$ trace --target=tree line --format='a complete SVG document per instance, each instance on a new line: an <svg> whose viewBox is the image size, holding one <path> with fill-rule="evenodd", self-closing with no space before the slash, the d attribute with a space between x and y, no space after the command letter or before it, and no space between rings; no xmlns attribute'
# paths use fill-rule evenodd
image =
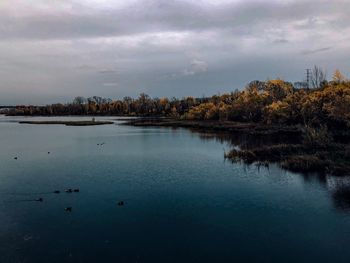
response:
<svg viewBox="0 0 350 263"><path fill-rule="evenodd" d="M214 96L207 102L193 107L182 116L186 119L209 120L224 120L246 122L263 122L269 124L282 124L293 125L297 124L317 126L323 125L339 127L345 127L350 125L350 81L345 78L338 69L333 75L332 81L326 81L318 82L317 87L313 88L305 88L297 89L290 83L280 79L270 80L264 82L258 81L254 81L248 84L244 90L218 96Z"/></svg>
<svg viewBox="0 0 350 263"><path fill-rule="evenodd" d="M33 106L19 105L9 111L8 115L39 116L54 116L77 115L98 115L107 116L111 115L132 116L165 116L178 118L188 112L190 108L197 106L210 100L210 98L199 98L187 97L182 99L172 98L152 98L148 95L144 93L141 93L138 98L134 99L130 97L125 97L121 100L113 100L96 96L88 98L78 96L71 103L63 104L60 103L43 106Z"/></svg>
<svg viewBox="0 0 350 263"><path fill-rule="evenodd" d="M72 103L64 104L55 104L44 106L17 106L9 111L9 115L37 115L50 116L73 115L111 115L134 116L163 116L187 120L210 120L252 122L261 122L269 124L278 124L293 125L297 124L318 125L324 125L338 127L348 127L350 123L350 81L344 77L338 69L334 74L331 81L327 81L323 72L315 66L311 80L311 85L302 85L297 87L291 83L280 79L261 81L252 81L241 91L237 90L233 92L206 98L185 97L181 99L173 98L153 98L143 93L137 98L125 97L121 100L112 100L95 96L90 98L76 97Z"/></svg>

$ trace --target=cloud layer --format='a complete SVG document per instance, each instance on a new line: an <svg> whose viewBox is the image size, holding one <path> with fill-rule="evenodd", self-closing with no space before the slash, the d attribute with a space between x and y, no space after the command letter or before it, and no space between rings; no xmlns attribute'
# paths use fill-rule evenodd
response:
<svg viewBox="0 0 350 263"><path fill-rule="evenodd" d="M0 2L0 104L37 103L41 104L68 100L77 95L89 96L96 95L118 98L128 95L135 96L142 91L154 96L180 96L190 95L199 96L228 91L243 87L249 80L281 77L292 81L303 80L305 68L318 64L331 72L337 67L349 76L350 46L350 3L346 0L323 1L319 0L254 1L250 0L200 0L141 0L116 1L106 0L35 0L9 0Z"/></svg>

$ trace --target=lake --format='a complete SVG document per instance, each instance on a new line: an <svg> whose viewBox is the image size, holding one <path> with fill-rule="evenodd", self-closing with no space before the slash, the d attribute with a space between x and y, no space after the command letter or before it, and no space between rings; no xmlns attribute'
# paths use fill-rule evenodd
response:
<svg viewBox="0 0 350 263"><path fill-rule="evenodd" d="M92 119L75 117L57 118L33 118L0 116L0 262L53 263L60 262L350 262L350 180L346 178L296 174L285 171L273 165L268 168L227 162L223 153L232 147L230 140L222 140L213 136L206 136L183 129L129 127L116 120L114 125L71 127L60 125L43 125L17 124L18 120ZM80 188L80 193L67 193L63 191L69 188ZM97 117L96 120L115 120L110 117ZM32 201L43 197L43 202ZM71 206L72 212L64 211ZM121 201L125 202L123 206L117 204ZM55 195L54 190L61 190Z"/></svg>

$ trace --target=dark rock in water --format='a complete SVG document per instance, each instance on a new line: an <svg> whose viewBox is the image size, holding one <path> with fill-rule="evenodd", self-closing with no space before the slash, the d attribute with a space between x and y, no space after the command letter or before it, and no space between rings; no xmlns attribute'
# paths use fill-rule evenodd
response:
<svg viewBox="0 0 350 263"><path fill-rule="evenodd" d="M59 190L55 190L54 192L55 194L59 194L61 192Z"/></svg>
<svg viewBox="0 0 350 263"><path fill-rule="evenodd" d="M39 198L34 201L43 202L43 198Z"/></svg>
<svg viewBox="0 0 350 263"><path fill-rule="evenodd" d="M72 190L75 192L79 192L81 190L77 189Z"/></svg>
<svg viewBox="0 0 350 263"><path fill-rule="evenodd" d="M66 207L64 210L67 212L71 212L72 211L72 207Z"/></svg>
<svg viewBox="0 0 350 263"><path fill-rule="evenodd" d="M69 188L70 189L66 189L65 192L68 193L72 193L73 191L73 190Z"/></svg>
<svg viewBox="0 0 350 263"><path fill-rule="evenodd" d="M124 201L119 201L118 204L118 206L124 206Z"/></svg>

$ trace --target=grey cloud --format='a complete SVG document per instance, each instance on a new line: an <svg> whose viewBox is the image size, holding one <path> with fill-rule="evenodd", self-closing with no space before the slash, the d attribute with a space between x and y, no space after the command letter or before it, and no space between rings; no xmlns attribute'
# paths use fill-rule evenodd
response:
<svg viewBox="0 0 350 263"><path fill-rule="evenodd" d="M186 68L180 71L176 70L176 72L168 73L164 75L159 77L160 80L165 80L170 79L168 80L182 78L204 73L208 71L208 64L206 61L198 59L192 59L188 66L187 64L186 67Z"/></svg>
<svg viewBox="0 0 350 263"><path fill-rule="evenodd" d="M82 70L89 70L94 69L97 67L90 65L85 64L77 66L77 69Z"/></svg>
<svg viewBox="0 0 350 263"><path fill-rule="evenodd" d="M349 76L350 48L349 44L350 26L350 2L343 0L326 1L322 0L303 1L299 0L280 1L240 0L227 1L199 0L138 0L122 1L106 0L102 1L68 0L51 1L43 0L32 1L3 1L0 6L0 88L1 94L0 103L47 103L67 100L78 95L87 96L99 95L105 97L137 96L141 92L148 92L155 96L200 96L204 93L208 95L240 88L253 79L262 79L279 77L294 81L303 80L305 69L315 64L327 68L328 73L339 67Z"/></svg>
<svg viewBox="0 0 350 263"><path fill-rule="evenodd" d="M207 71L208 70L208 66L207 62L206 62L202 60L194 59L191 63L189 68L184 70L183 75L188 76L194 75L199 73L203 73Z"/></svg>
<svg viewBox="0 0 350 263"><path fill-rule="evenodd" d="M107 86L108 87L112 86L116 86L119 84L115 82L111 82L109 83L103 83L103 86Z"/></svg>
<svg viewBox="0 0 350 263"><path fill-rule="evenodd" d="M107 70L102 70L98 71L98 73L103 74L114 74L118 72L115 70L111 70L105 69Z"/></svg>
<svg viewBox="0 0 350 263"><path fill-rule="evenodd" d="M305 2L299 1L284 3L273 1L268 2L254 1L227 3L217 7L197 4L193 1L187 1L147 0L131 4L122 9L98 10L90 10L87 6L80 5L69 12L62 12L57 15L40 15L28 13L24 16L14 16L0 10L0 21L2 25L0 35L2 39L66 39L131 35L143 32L151 32L185 30L194 30L231 29L236 33L247 34L257 25L261 25L275 21L281 23L303 19L305 19L294 27L307 28L315 25L322 15L328 15L328 9L335 9L334 13L349 11L349 4L339 0L337 5L332 5L327 1L318 1L314 0ZM350 21L349 17L343 16L342 20Z"/></svg>
<svg viewBox="0 0 350 263"><path fill-rule="evenodd" d="M276 39L272 42L278 44L285 44L290 42L286 39Z"/></svg>
<svg viewBox="0 0 350 263"><path fill-rule="evenodd" d="M304 50L302 53L302 54L306 55L318 53L328 51L333 48L331 47L322 47L324 48L320 48L308 50Z"/></svg>

